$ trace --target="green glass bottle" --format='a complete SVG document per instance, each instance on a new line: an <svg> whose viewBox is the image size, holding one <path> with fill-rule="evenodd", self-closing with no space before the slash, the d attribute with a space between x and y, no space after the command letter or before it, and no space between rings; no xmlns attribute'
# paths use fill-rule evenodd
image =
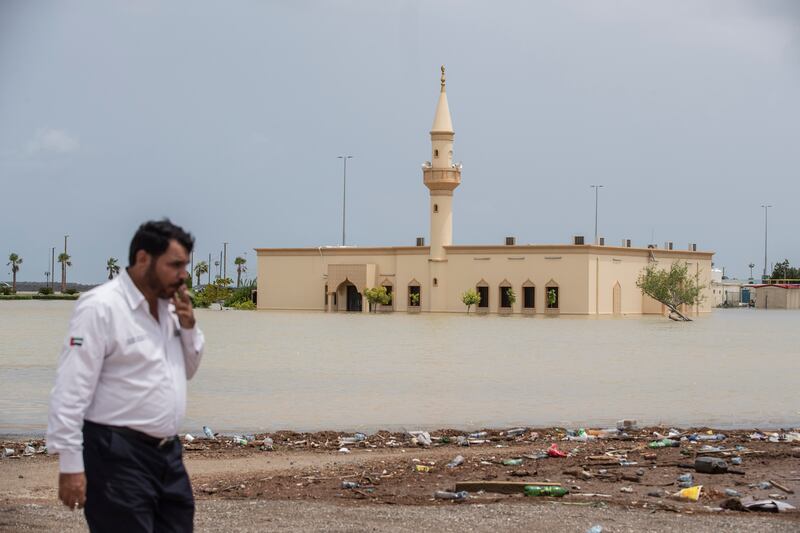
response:
<svg viewBox="0 0 800 533"><path fill-rule="evenodd" d="M561 497L569 493L568 488L557 486L549 486L525 485L524 490L526 496L544 496Z"/></svg>

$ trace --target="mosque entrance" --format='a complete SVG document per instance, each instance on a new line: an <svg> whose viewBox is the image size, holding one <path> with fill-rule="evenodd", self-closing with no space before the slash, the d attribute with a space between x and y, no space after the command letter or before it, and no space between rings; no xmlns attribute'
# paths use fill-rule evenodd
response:
<svg viewBox="0 0 800 533"><path fill-rule="evenodd" d="M355 286L349 283L346 287L347 292L346 297L346 310L354 312L362 312L362 297Z"/></svg>

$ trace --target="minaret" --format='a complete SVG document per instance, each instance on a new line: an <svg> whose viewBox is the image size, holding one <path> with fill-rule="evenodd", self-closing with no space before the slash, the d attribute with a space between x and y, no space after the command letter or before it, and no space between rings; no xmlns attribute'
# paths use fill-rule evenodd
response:
<svg viewBox="0 0 800 533"><path fill-rule="evenodd" d="M431 160L423 165L423 174L424 184L430 189L430 261L446 261L444 246L452 245L452 201L453 191L461 182L461 167L453 163L453 143L454 135L445 86L445 67L441 66L441 89L432 128L430 132L432 149Z"/></svg>

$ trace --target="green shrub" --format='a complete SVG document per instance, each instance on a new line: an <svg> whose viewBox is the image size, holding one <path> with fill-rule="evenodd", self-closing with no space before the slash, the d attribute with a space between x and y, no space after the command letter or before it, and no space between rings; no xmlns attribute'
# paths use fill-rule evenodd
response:
<svg viewBox="0 0 800 533"><path fill-rule="evenodd" d="M257 287L255 279L240 286L239 288L233 289L224 301L223 305L227 307L235 307L237 303L252 302L252 293Z"/></svg>
<svg viewBox="0 0 800 533"><path fill-rule="evenodd" d="M256 310L256 304L251 301L247 300L249 301L240 302L233 304L233 308L237 310Z"/></svg>
<svg viewBox="0 0 800 533"><path fill-rule="evenodd" d="M12 288L8 286L2 285L0 285L0 295L12 295L13 293Z"/></svg>
<svg viewBox="0 0 800 533"><path fill-rule="evenodd" d="M74 295L78 293L77 289L73 288L69 288L64 291L63 290L63 294L70 295Z"/></svg>
<svg viewBox="0 0 800 533"><path fill-rule="evenodd" d="M38 290L38 294L43 295L52 295L54 291L51 287L40 287Z"/></svg>

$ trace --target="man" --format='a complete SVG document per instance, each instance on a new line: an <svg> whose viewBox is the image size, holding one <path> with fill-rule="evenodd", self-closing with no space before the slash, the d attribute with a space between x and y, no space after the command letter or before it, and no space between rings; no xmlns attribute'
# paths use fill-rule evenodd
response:
<svg viewBox="0 0 800 533"><path fill-rule="evenodd" d="M194 242L192 236L166 219L142 224L131 241L128 269L113 280L82 295L76 305L58 364L56 382L51 394L47 441L48 452L60 454L59 498L68 508L83 508L91 532L160 531L191 531L193 527L194 501L189 480L182 459L182 446L176 435L185 414L186 382L198 370L205 338L195 323L191 301L185 285L189 258Z"/></svg>

